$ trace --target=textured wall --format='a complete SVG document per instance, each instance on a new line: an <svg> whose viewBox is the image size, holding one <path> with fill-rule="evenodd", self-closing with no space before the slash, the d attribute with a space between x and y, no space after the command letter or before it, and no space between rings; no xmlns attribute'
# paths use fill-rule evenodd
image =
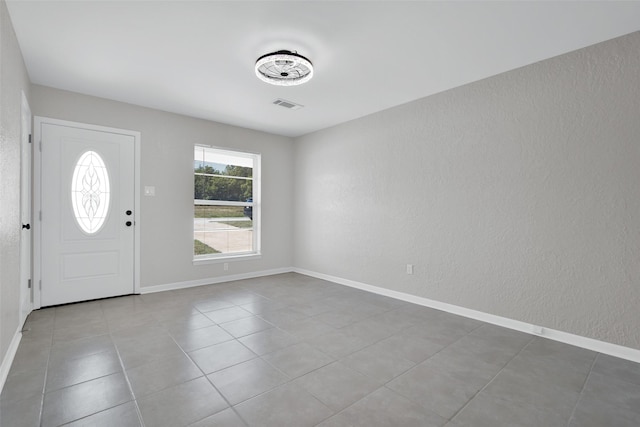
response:
<svg viewBox="0 0 640 427"><path fill-rule="evenodd" d="M294 266L383 287L609 342L640 349L640 73L640 32L625 36L302 137L295 140L294 231ZM406 263L415 264L415 275L405 274Z"/></svg>
<svg viewBox="0 0 640 427"><path fill-rule="evenodd" d="M132 130L141 132L141 185L156 186L156 197L141 197L141 287L151 286L273 269L290 267L292 263L292 199L292 140L288 138L112 101L35 85L32 89L33 96L32 111L34 115ZM262 153L262 258L258 260L230 262L228 271L223 271L222 263L193 266L193 148L197 143Z"/></svg>
<svg viewBox="0 0 640 427"><path fill-rule="evenodd" d="M4 1L0 1L0 362L3 360L10 343L19 325L20 240L21 234L20 202L21 116L22 91L29 97L30 84L11 21Z"/></svg>

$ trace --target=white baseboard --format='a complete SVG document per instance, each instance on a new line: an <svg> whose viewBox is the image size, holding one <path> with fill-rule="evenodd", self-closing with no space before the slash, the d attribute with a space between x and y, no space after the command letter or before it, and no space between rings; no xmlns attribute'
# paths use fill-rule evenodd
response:
<svg viewBox="0 0 640 427"><path fill-rule="evenodd" d="M351 280L298 268L293 268L294 272L355 288L386 296L400 300L436 309L469 318L561 342L605 354L640 363L640 350L635 349L590 338L540 326L458 306L383 288Z"/></svg>
<svg viewBox="0 0 640 427"><path fill-rule="evenodd" d="M19 328L15 334L9 346L0 366L0 392L2 391L10 370L13 361L17 352L22 336L21 330Z"/></svg>
<svg viewBox="0 0 640 427"><path fill-rule="evenodd" d="M561 342L632 361L640 363L640 350L635 349L537 325L532 324L434 300L334 276L294 267L281 268L231 275L145 287L141 287L141 293L144 294L227 282L293 272L321 279L404 301L424 306L511 329ZM9 368L19 342L18 338L9 363ZM0 384L4 384L7 373L3 370ZM4 361L2 366L4 370Z"/></svg>
<svg viewBox="0 0 640 427"><path fill-rule="evenodd" d="M283 268L258 271L254 272L231 275L180 282L145 287L141 287L140 292L141 294L145 294L171 290L181 289L212 284L234 281L280 274L292 272L293 268L289 267Z"/></svg>

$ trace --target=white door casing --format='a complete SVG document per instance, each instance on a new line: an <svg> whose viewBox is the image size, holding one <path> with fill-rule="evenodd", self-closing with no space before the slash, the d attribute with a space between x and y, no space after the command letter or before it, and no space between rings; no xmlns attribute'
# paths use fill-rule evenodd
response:
<svg viewBox="0 0 640 427"><path fill-rule="evenodd" d="M38 164L36 177L39 224L36 244L38 257L36 300L37 307L129 294L139 292L139 232L138 228L139 208L139 175L137 167L140 135L134 132L36 117L36 138L41 144L36 155Z"/></svg>
<svg viewBox="0 0 640 427"><path fill-rule="evenodd" d="M20 243L20 296L19 323L21 327L32 308L32 290L30 285L32 277L32 216L31 212L32 194L32 182L31 178L32 170L32 145L30 140L31 134L31 111L24 92L22 92L21 119L21 213L22 229Z"/></svg>

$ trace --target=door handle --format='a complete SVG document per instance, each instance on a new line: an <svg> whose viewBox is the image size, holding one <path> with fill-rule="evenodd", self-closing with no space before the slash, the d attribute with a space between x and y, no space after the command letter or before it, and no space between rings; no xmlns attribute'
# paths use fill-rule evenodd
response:
<svg viewBox="0 0 640 427"><path fill-rule="evenodd" d="M25 229L30 230L31 227L30 224L22 224L22 229Z"/></svg>

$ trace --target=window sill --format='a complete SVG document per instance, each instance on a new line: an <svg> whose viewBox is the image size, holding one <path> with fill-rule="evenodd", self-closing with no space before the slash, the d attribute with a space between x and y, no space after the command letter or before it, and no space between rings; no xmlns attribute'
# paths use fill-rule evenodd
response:
<svg viewBox="0 0 640 427"><path fill-rule="evenodd" d="M223 256L207 258L197 258L193 259L193 265L217 264L220 263L240 261L245 261L261 259L261 253L251 253L249 254L234 254Z"/></svg>

